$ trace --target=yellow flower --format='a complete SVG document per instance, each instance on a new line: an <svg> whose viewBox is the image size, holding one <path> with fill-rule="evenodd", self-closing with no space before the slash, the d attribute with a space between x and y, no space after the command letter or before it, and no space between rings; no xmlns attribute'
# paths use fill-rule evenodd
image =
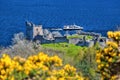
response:
<svg viewBox="0 0 120 80"><path fill-rule="evenodd" d="M97 53L96 56L96 58L100 58L102 54L101 53Z"/></svg>
<svg viewBox="0 0 120 80"><path fill-rule="evenodd" d="M48 58L48 55L43 55L38 57L40 61L47 62Z"/></svg>
<svg viewBox="0 0 120 80"><path fill-rule="evenodd" d="M62 66L62 61L58 56L54 56L50 58L50 61L55 63L53 64L56 66Z"/></svg>
<svg viewBox="0 0 120 80"><path fill-rule="evenodd" d="M103 65L105 64L101 64L101 67L105 66Z"/></svg>
<svg viewBox="0 0 120 80"><path fill-rule="evenodd" d="M98 63L100 63L102 61L98 59L98 60L95 61Z"/></svg>
<svg viewBox="0 0 120 80"><path fill-rule="evenodd" d="M117 35L116 32L113 32L113 36L114 38L118 36Z"/></svg>
<svg viewBox="0 0 120 80"><path fill-rule="evenodd" d="M118 48L118 44L115 42L109 41L108 40L106 44L113 47Z"/></svg>
<svg viewBox="0 0 120 80"><path fill-rule="evenodd" d="M104 75L106 75L106 73L104 72L101 73Z"/></svg>
<svg viewBox="0 0 120 80"><path fill-rule="evenodd" d="M10 80L15 80L13 75Z"/></svg>
<svg viewBox="0 0 120 80"><path fill-rule="evenodd" d="M33 57L33 60L37 60L38 58L37 54L36 56L35 54Z"/></svg>
<svg viewBox="0 0 120 80"><path fill-rule="evenodd" d="M47 71L45 70L49 70L49 68L45 66L44 67L43 65L42 70Z"/></svg>
<svg viewBox="0 0 120 80"><path fill-rule="evenodd" d="M98 69L101 69L101 65L98 65Z"/></svg>
<svg viewBox="0 0 120 80"><path fill-rule="evenodd" d="M115 75L111 77L111 80L116 80L117 76Z"/></svg>
<svg viewBox="0 0 120 80"><path fill-rule="evenodd" d="M113 37L113 33L114 32L110 31L107 33L108 37L108 38L112 38Z"/></svg>
<svg viewBox="0 0 120 80"><path fill-rule="evenodd" d="M4 80L8 77L6 75L0 75L0 80Z"/></svg>
<svg viewBox="0 0 120 80"><path fill-rule="evenodd" d="M118 55L120 58L120 53Z"/></svg>
<svg viewBox="0 0 120 80"><path fill-rule="evenodd" d="M111 47L109 47L108 50L110 51L114 48Z"/></svg>
<svg viewBox="0 0 120 80"><path fill-rule="evenodd" d="M0 70L4 68L2 64L0 64Z"/></svg>
<svg viewBox="0 0 120 80"><path fill-rule="evenodd" d="M116 41L118 38L119 37L115 37Z"/></svg>
<svg viewBox="0 0 120 80"><path fill-rule="evenodd" d="M6 73L4 69L3 69L0 71L2 75Z"/></svg>
<svg viewBox="0 0 120 80"><path fill-rule="evenodd" d="M17 69L18 71L22 71L23 70L22 66L18 66Z"/></svg>
<svg viewBox="0 0 120 80"><path fill-rule="evenodd" d="M65 80L65 78L63 77L61 78L57 79L59 80Z"/></svg>
<svg viewBox="0 0 120 80"><path fill-rule="evenodd" d="M25 70L25 72L24 70L25 74L29 75L27 74L29 74L29 70Z"/></svg>
<svg viewBox="0 0 120 80"><path fill-rule="evenodd" d="M102 80L104 80L106 78L102 76L101 79Z"/></svg>
<svg viewBox="0 0 120 80"><path fill-rule="evenodd" d="M28 59L29 60L31 61L34 60L32 56L29 56Z"/></svg>
<svg viewBox="0 0 120 80"><path fill-rule="evenodd" d="M47 78L44 80L65 80L65 74L66 75L67 75L66 77L68 77L71 79L82 80L83 80L83 77L79 76L75 76L77 75L76 71L76 67L75 69L74 67L69 65L70 64L65 65L62 69L58 68L55 67L62 66L62 60L57 56L50 57L46 54L42 53L37 54L39 55L34 55L30 56L26 59L22 58L19 56L15 56L14 58L10 58L8 55L4 54L2 58L0 58L0 80L5 80L6 78L10 80L16 80L15 78L14 72L13 74L12 72L15 70L18 72L16 73L15 74L19 74L18 73L23 71L26 75L30 76L30 71L32 70L36 70L36 74L40 74L46 72L49 76L50 77L44 76ZM69 77L72 75L68 74L71 73L75 75L73 77ZM53 70L54 69L56 70Z"/></svg>
<svg viewBox="0 0 120 80"><path fill-rule="evenodd" d="M108 53L108 48L105 48L104 51L104 53Z"/></svg>
<svg viewBox="0 0 120 80"><path fill-rule="evenodd" d="M70 64L68 64L64 66L64 70L68 72L75 72L76 71L76 67L75 69L74 67L69 65Z"/></svg>
<svg viewBox="0 0 120 80"><path fill-rule="evenodd" d="M106 64L106 67L109 67L109 64Z"/></svg>
<svg viewBox="0 0 120 80"><path fill-rule="evenodd" d="M114 59L110 58L109 57L108 62L112 62L112 60Z"/></svg>
<svg viewBox="0 0 120 80"><path fill-rule="evenodd" d="M44 52L39 52L41 53L38 53L39 58L40 57L46 54L42 53Z"/></svg>
<svg viewBox="0 0 120 80"><path fill-rule="evenodd" d="M105 59L108 60L109 58L110 57L106 56Z"/></svg>
<svg viewBox="0 0 120 80"><path fill-rule="evenodd" d="M63 77L65 73L65 71L63 69L59 71L59 75L60 73Z"/></svg>
<svg viewBox="0 0 120 80"><path fill-rule="evenodd" d="M117 54L116 53L112 53L112 56L116 56Z"/></svg>

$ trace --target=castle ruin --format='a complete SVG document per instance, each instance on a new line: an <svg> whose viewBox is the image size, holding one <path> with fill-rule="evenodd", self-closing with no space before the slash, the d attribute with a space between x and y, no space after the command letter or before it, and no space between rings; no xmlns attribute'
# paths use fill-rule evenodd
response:
<svg viewBox="0 0 120 80"><path fill-rule="evenodd" d="M26 22L26 35L27 39L31 40L35 40L33 39L38 35L44 36L43 35L43 30L42 25L36 25L30 22Z"/></svg>
<svg viewBox="0 0 120 80"><path fill-rule="evenodd" d="M92 33L88 32L82 32L80 31L84 28L75 25L71 26L73 25L69 26L69 25L64 27L62 30L67 32L65 33L67 34L62 35L57 29L53 29L56 31L51 31L47 29L43 29L42 25L36 25L31 22L28 22L27 20L26 25L26 38L29 40L35 41L39 41L41 44L48 43L54 43L65 42L70 43L81 46L90 46L90 47L92 46L97 42L101 44L101 45L104 44L105 44L105 43L107 39L108 38L103 37L105 38L101 37L101 34L90 32ZM75 38L67 39L68 34L70 37L70 34L68 32L72 30L76 30L78 32L75 34L80 35L84 35L84 37L80 39L81 38ZM85 36L86 37L87 36L93 36L93 39L91 40L86 40Z"/></svg>

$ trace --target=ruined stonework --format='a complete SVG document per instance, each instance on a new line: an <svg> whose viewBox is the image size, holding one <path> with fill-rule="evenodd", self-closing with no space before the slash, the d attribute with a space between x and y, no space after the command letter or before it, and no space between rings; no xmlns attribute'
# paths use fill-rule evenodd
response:
<svg viewBox="0 0 120 80"><path fill-rule="evenodd" d="M27 22L26 27L26 37L28 40L32 40L33 38L33 26L32 28L33 24L31 23L28 24Z"/></svg>
<svg viewBox="0 0 120 80"><path fill-rule="evenodd" d="M31 22L26 22L26 37L28 40L37 41L41 44L48 43L55 43L66 42L72 44L74 44L80 46L86 46L90 47L94 46L97 42L101 44L99 45L103 47L106 45L104 45L107 39L108 38L101 37L101 34L92 32L86 32L80 31L80 33L72 34L73 35L77 35L75 34L80 35L84 35L84 37L82 38L77 38L67 39L68 34L70 37L71 35L70 36L69 31L74 30L81 30L81 26L79 29L78 27L80 26L75 27L76 25L64 27L63 31L69 32L66 34L62 34L61 32L48 29L43 29L42 25L36 25ZM93 36L93 39L89 40L88 41L85 37L87 36Z"/></svg>
<svg viewBox="0 0 120 80"><path fill-rule="evenodd" d="M35 36L40 35L41 35L42 37L43 33L42 25L37 25L33 26L33 38L35 38Z"/></svg>
<svg viewBox="0 0 120 80"><path fill-rule="evenodd" d="M33 40L36 36L40 35L43 36L43 32L42 25L36 25L30 22L26 22L26 38L29 40Z"/></svg>

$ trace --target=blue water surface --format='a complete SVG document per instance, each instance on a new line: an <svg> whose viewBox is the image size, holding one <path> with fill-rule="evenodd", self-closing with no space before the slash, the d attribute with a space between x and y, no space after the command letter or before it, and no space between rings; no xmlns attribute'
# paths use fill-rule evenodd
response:
<svg viewBox="0 0 120 80"><path fill-rule="evenodd" d="M65 25L74 24L74 23L76 24L84 27L84 31L89 31L103 33L101 34L106 35L106 32L109 30L113 30L117 27L115 26L120 24L120 0L0 0L0 45L5 46L11 44L12 39L14 34L16 33L23 32L25 33L25 22L26 20L34 22L36 24L42 24L44 28L47 27L62 27Z"/></svg>

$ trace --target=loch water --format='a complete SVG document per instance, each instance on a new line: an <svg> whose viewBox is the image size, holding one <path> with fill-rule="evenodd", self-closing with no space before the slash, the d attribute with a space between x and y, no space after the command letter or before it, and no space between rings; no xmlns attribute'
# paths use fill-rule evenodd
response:
<svg viewBox="0 0 120 80"><path fill-rule="evenodd" d="M52 27L61 28L65 25L69 25L74 24L84 27L84 31L97 32L103 34L101 35L106 35L106 32L109 30L115 30L116 26L119 25L120 25L120 0L0 0L0 46L5 46L11 44L12 39L14 34L21 32L25 33L26 28L25 26L25 22L26 20L31 21L36 24L42 24L44 28Z"/></svg>

